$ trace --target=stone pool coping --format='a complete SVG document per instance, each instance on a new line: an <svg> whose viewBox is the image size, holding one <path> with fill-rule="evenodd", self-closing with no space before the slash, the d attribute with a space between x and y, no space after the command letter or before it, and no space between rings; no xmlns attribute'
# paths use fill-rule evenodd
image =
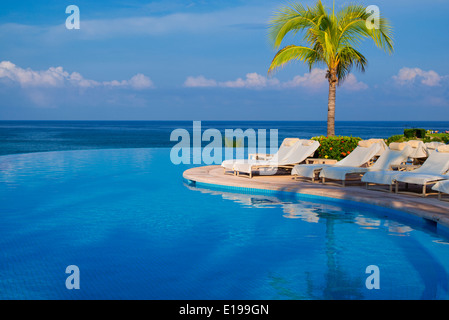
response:
<svg viewBox="0 0 449 320"><path fill-rule="evenodd" d="M424 198L417 195L404 194L400 193L398 194L373 190L367 190L363 185L359 184L349 185L345 187L330 184L314 183L306 181L299 181L293 180L291 176L287 175L265 176L254 176L252 179L230 175L224 175L222 166L216 165L212 166L205 166L192 168L184 171L183 176L186 180L207 184L238 188L290 192L307 195L352 201L383 207L406 212L418 217L433 221L449 229L449 202L438 200L436 196L430 195Z"/></svg>

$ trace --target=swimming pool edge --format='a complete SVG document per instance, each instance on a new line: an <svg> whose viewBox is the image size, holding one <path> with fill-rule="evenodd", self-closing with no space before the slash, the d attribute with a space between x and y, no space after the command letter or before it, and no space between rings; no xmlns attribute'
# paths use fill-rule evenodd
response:
<svg viewBox="0 0 449 320"><path fill-rule="evenodd" d="M434 224L438 231L443 233L449 236L449 203L421 197L370 190L359 187L342 187L331 185L324 185L320 183L315 183L299 181L295 181L290 178L285 177L259 177L251 179L222 174L223 170L220 166L202 166L188 169L183 172L183 179L190 184L194 183L197 187L214 188L219 187L222 189L233 192L255 193L259 194L261 193L274 196L287 193L292 193L297 195L300 200L318 200L320 199L341 202L349 202L358 205L380 209L386 209L400 213L405 213L409 215L412 220L423 220L427 223Z"/></svg>

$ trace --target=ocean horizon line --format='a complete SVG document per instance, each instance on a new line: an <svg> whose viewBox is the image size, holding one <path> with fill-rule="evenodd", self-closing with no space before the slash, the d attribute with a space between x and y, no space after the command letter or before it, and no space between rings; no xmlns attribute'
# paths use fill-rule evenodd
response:
<svg viewBox="0 0 449 320"><path fill-rule="evenodd" d="M191 122L195 121L208 122L267 122L292 122L290 123L299 122L318 122L327 123L327 120L203 120L199 119L193 120L109 120L104 119L100 120L0 120L0 124L2 122ZM431 123L431 122L438 123L449 123L449 120L336 120L335 123L353 122L357 122L370 123L374 122L385 123L406 123L410 122Z"/></svg>

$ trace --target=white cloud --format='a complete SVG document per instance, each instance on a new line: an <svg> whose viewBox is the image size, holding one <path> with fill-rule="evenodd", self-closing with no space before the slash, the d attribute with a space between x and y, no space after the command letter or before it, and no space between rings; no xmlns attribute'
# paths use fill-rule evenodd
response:
<svg viewBox="0 0 449 320"><path fill-rule="evenodd" d="M261 88L269 86L271 87L276 86L280 83L278 79L269 79L263 76L256 73L248 73L245 79L238 78L237 80L232 81L228 81L219 83L220 87L237 88Z"/></svg>
<svg viewBox="0 0 449 320"><path fill-rule="evenodd" d="M441 76L433 70L425 71L419 68L409 68L405 67L400 69L397 75L393 76L393 78L398 84L403 85L413 83L415 82L415 79L420 81L422 85L431 86L439 86L443 76Z"/></svg>
<svg viewBox="0 0 449 320"><path fill-rule="evenodd" d="M298 75L293 78L292 80L288 81L283 84L284 87L298 87L317 88L323 85L329 83L325 76L327 71L324 69L315 68L310 71L312 72L306 73L302 76Z"/></svg>
<svg viewBox="0 0 449 320"><path fill-rule="evenodd" d="M184 83L184 87L212 87L235 88L251 88L255 89L262 88L291 88L302 87L310 89L318 89L328 84L328 80L326 78L326 70L324 69L314 68L311 72L296 76L291 80L283 82L275 78L270 79L257 73L248 73L244 79L240 78L233 80L220 82L213 79L208 79L201 75L202 76L195 77L189 76ZM343 85L343 88L354 91L363 90L369 87L365 83L358 81L356 77L352 74L350 74L345 81Z"/></svg>
<svg viewBox="0 0 449 320"><path fill-rule="evenodd" d="M326 77L327 70L325 69L316 68L311 70L312 71L301 76L299 75L295 76L292 80L283 83L283 87L303 87L311 89L317 89L328 85L328 80ZM368 89L368 85L363 82L357 80L356 76L353 74L349 74L343 82L342 87L347 90L356 91Z"/></svg>
<svg viewBox="0 0 449 320"><path fill-rule="evenodd" d="M41 71L36 71L29 68L25 69L19 67L9 61L2 61L0 64L0 79L7 79L24 87L56 87L71 86L85 88L89 88L101 86L108 87L127 87L135 89L142 89L155 87L151 79L142 74L138 74L127 80L118 81L116 80L100 82L90 79L86 79L78 72L69 73L60 66L58 67L50 67L49 69Z"/></svg>
<svg viewBox="0 0 449 320"><path fill-rule="evenodd" d="M184 83L184 86L187 87L216 87L218 82L212 79L207 79L203 76L194 77L190 76L189 76Z"/></svg>
<svg viewBox="0 0 449 320"><path fill-rule="evenodd" d="M0 64L0 78L7 78L14 82L19 83L24 86L34 86L38 85L43 86L62 86L65 79L67 79L71 76L61 68L63 67L51 67L45 71L34 71L30 69L23 69L8 61L2 61Z"/></svg>
<svg viewBox="0 0 449 320"><path fill-rule="evenodd" d="M128 82L128 84L132 87L136 89L142 89L154 87L154 85L150 78L144 75L139 73L132 77Z"/></svg>
<svg viewBox="0 0 449 320"><path fill-rule="evenodd" d="M256 73L248 73L245 79L239 78L235 80L229 81L220 82L213 79L208 79L201 75L197 77L188 76L184 84L185 87L213 87L236 88L261 88L271 86L275 86L279 85L279 80L275 79L269 79L263 76Z"/></svg>
<svg viewBox="0 0 449 320"><path fill-rule="evenodd" d="M361 81L358 81L355 75L351 74L349 74L344 81L341 87L351 91L357 91L364 90L368 88L368 85L365 83Z"/></svg>
<svg viewBox="0 0 449 320"><path fill-rule="evenodd" d="M130 87L138 90L140 89L153 88L154 86L153 81L152 83L151 79L144 75L139 73L131 78L130 80L125 80L119 81L115 80L102 82L101 84L105 86L116 87Z"/></svg>

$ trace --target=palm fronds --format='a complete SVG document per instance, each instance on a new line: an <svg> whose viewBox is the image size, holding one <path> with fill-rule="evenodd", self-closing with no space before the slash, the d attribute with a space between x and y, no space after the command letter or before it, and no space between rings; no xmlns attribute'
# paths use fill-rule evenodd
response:
<svg viewBox="0 0 449 320"><path fill-rule="evenodd" d="M302 45L289 45L279 50L273 59L268 70L268 74L292 61L299 60L307 64L310 70L316 64L325 64L330 72L336 71L340 84L354 66L364 72L368 61L357 49L361 42L368 38L372 39L376 46L389 53L393 52L392 26L387 19L380 17L378 21L378 28L368 28L366 21L371 18L371 13L367 12L367 8L358 4L348 5L337 13L324 6L320 0L312 7L305 7L298 3L292 3L281 8L271 19L269 27L269 37L274 47L278 49L286 35L302 33Z"/></svg>

